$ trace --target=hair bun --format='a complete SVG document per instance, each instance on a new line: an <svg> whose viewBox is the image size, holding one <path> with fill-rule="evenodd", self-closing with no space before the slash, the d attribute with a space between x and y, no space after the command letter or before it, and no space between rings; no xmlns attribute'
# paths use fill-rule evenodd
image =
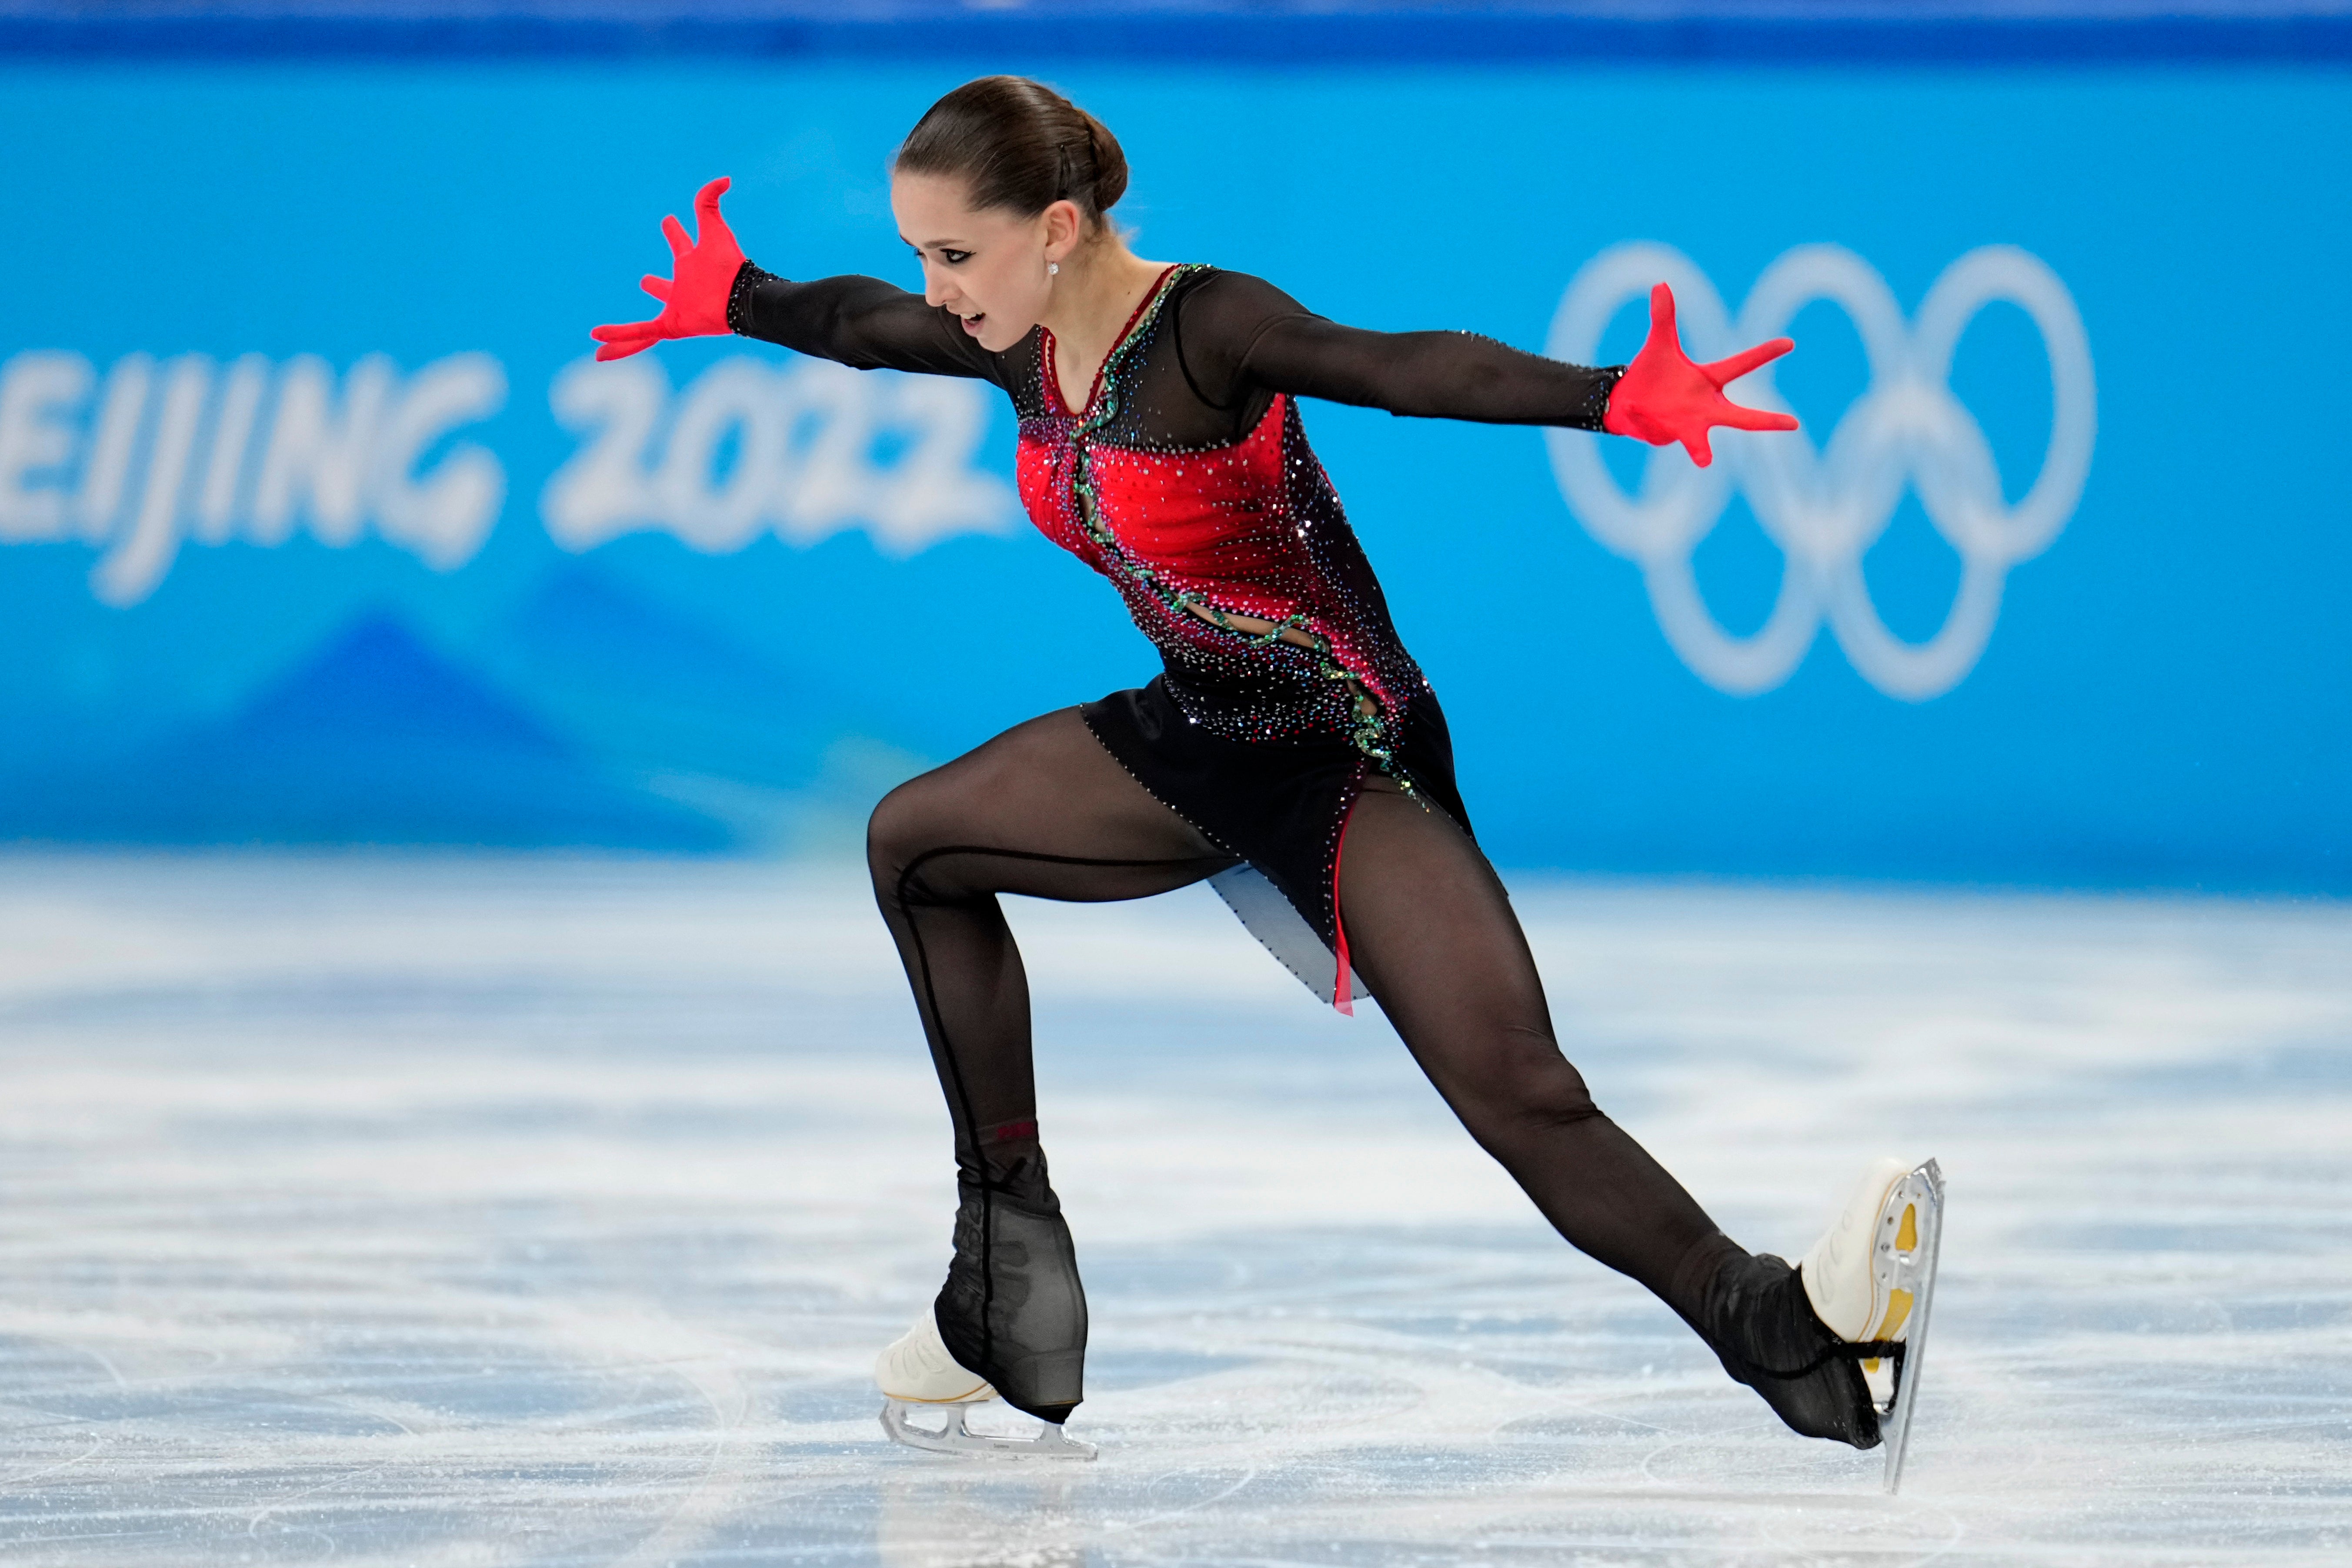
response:
<svg viewBox="0 0 2352 1568"><path fill-rule="evenodd" d="M1118 142L1102 122L1083 110L1077 110L1086 124L1094 172L1092 183L1093 205L1097 212L1108 211L1121 197L1128 187L1129 176L1127 161Z"/></svg>

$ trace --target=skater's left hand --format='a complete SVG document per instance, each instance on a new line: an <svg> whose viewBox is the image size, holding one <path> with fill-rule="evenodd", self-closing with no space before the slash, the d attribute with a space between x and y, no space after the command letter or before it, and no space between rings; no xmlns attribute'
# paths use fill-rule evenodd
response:
<svg viewBox="0 0 2352 1568"><path fill-rule="evenodd" d="M724 176L707 183L695 198L698 235L691 243L676 216L666 216L662 226L674 257L674 276L668 279L647 274L640 282L646 292L665 304L659 315L648 321L598 326L590 333L599 343L595 357L600 361L626 357L666 339L728 334L727 310L729 299L746 258L720 213L719 201L732 182Z"/></svg>
<svg viewBox="0 0 2352 1568"><path fill-rule="evenodd" d="M1612 392L1602 426L1605 430L1660 445L1680 442L1699 468L1711 464L1710 428L1719 426L1749 430L1795 430L1800 423L1792 416L1733 405L1720 391L1725 384L1791 350L1793 341L1780 337L1711 363L1697 364L1686 357L1679 345L1674 300L1668 285L1660 281L1651 291L1652 321L1649 338Z"/></svg>

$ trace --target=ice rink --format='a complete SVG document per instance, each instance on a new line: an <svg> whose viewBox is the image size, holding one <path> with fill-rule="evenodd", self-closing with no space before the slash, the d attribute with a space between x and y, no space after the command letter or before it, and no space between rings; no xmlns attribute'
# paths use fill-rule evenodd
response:
<svg viewBox="0 0 2352 1568"><path fill-rule="evenodd" d="M1942 1293L1905 1494L1880 1496L1878 1458L1791 1437L1661 1307L1559 1244L1452 1121L1379 1017L1322 1011L1202 891L1128 908L1017 908L1040 1005L1042 1117L1093 1299L1089 1398L1070 1429L1103 1446L1091 1467L943 1459L885 1444L866 1369L940 1281L952 1201L943 1116L881 926L849 875L755 866L453 859L16 857L0 881L1 1556L12 1565L420 1564L1220 1565L2343 1563L2352 1542L2352 910L2334 905L1563 883L1517 889L1569 1047L1601 1098L1749 1247L1799 1251L1869 1155L1939 1156L1952 1188Z"/></svg>

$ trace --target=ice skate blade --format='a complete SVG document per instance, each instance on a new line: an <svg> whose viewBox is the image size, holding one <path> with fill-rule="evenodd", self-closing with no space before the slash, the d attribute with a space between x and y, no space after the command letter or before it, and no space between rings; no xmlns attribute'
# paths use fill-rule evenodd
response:
<svg viewBox="0 0 2352 1568"><path fill-rule="evenodd" d="M1045 1422L1037 1436L1025 1437L971 1433L965 1421L967 1405L916 1405L887 1398L879 1416L884 1431L896 1442L925 1451L956 1455L1092 1461L1097 1455L1096 1446L1068 1437L1061 1426ZM916 1409L941 1411L947 1416L945 1428L936 1431L908 1423L908 1413Z"/></svg>
<svg viewBox="0 0 2352 1568"><path fill-rule="evenodd" d="M1913 1303L1905 1329L1902 1353L1894 1367L1895 1388L1891 1403L1882 1414L1881 1429L1885 1450L1884 1490L1891 1496L1899 1490L1930 1317L1939 1252L1945 1187L1938 1163L1931 1159L1912 1170L1896 1184L1888 1204L1913 1205L1916 1220L1916 1239L1913 1247L1895 1254L1895 1287L1911 1292Z"/></svg>

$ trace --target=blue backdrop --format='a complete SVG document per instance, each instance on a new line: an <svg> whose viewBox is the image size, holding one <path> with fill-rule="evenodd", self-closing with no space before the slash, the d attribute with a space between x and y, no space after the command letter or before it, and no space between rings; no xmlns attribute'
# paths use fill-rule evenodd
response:
<svg viewBox="0 0 2352 1568"><path fill-rule="evenodd" d="M1708 476L1629 446L1309 405L1307 424L1454 722L1467 796L1487 846L1506 865L2342 890L2352 886L2352 662L2342 452L2352 346L2352 79L2296 63L1649 66L1637 62L1166 66L1001 49L984 58L0 62L0 184L14 219L0 249L0 837L62 840L460 842L791 850L847 841L877 790L1029 714L1145 679L1155 663L1106 586L1026 529L1011 500L1011 416L992 388L850 373L733 340L677 346L603 371L584 365L588 325L650 312L633 279L667 263L656 223L719 172L748 253L789 276L851 270L916 281L886 207L887 156L932 97L982 69L1035 69L1110 122L1137 170L1120 215L1144 255L1258 271L1333 318L1376 328L1451 327L1620 361L1639 342L1641 280L1675 278L1695 350L1787 325L1800 347L1767 384L1807 422L1803 445L1732 449Z"/></svg>

